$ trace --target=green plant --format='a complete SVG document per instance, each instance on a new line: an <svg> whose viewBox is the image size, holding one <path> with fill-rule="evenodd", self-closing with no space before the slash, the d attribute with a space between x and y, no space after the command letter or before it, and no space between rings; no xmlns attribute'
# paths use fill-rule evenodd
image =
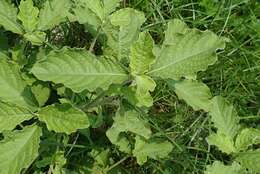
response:
<svg viewBox="0 0 260 174"><path fill-rule="evenodd" d="M228 103L221 97L216 97L212 99L212 107L210 113L212 121L217 129L217 132L210 135L207 140L209 144L216 146L224 153L228 154L232 154L233 158L237 161L232 164L232 166L225 167L219 162L215 162L212 166L208 168L208 174L215 173L220 173L221 168L223 168L223 173L246 173L246 169L248 169L250 173L259 173L260 169L258 165L259 161L259 157L260 151L253 146L259 144L260 140L260 130L252 128L243 128L239 123L239 118L236 111L233 106ZM229 169L229 172L225 171ZM239 162L241 165L240 167Z"/></svg>
<svg viewBox="0 0 260 174"><path fill-rule="evenodd" d="M252 144L258 144L259 131L255 129L244 129L239 134L238 118L232 107L227 105L222 97L212 97L210 90L204 83L196 80L197 72L206 70L209 65L213 65L217 60L216 50L224 49L226 39L220 37L209 31L201 31L189 28L184 22L176 19L168 21L163 44L155 43L148 30L140 30L146 19L142 12L129 8L118 9L120 0L62 0L45 1L40 11L34 4L32 0L22 0L18 9L6 0L2 0L0 4L0 24L6 30L18 34L19 40L14 48L1 48L0 71L0 129L2 136L0 147L0 173L13 174L22 172L83 173L90 172L95 173L124 172L116 166L131 156L135 157L138 164L143 165L148 159L159 160L166 158L175 148L182 152L183 148L171 139L161 136L157 129L149 124L149 108L153 106L153 98L152 93L160 81L173 85L175 91L178 97L186 102L196 111L203 110L210 113L215 127L219 129L216 134L211 134L208 139L209 144L216 145L225 153L232 154L241 164L234 162L231 167L222 166L219 162L215 162L206 172L211 173L218 170L219 166L225 170L239 173L241 166L253 170L256 174L260 169L252 167L259 161L258 153L250 153L248 147ZM63 22L80 23L94 37L88 48L72 48L65 45L61 48L51 44L48 40L50 33L55 32ZM91 160L86 164L79 163L74 166L65 166L69 160L68 155L74 148L87 149L87 153ZM109 156L116 147L125 157L118 162L109 161ZM75 144L79 136L84 136L89 143L87 147ZM100 51L96 50L96 44L102 45ZM93 133L99 141L93 142ZM253 158L248 163L244 158ZM84 162L89 159L82 157ZM53 147L53 142L59 145ZM110 147L109 142L115 146Z"/></svg>

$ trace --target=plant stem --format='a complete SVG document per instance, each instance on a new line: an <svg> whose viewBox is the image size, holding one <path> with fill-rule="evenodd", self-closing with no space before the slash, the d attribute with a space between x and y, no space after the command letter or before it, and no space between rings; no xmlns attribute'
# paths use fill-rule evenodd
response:
<svg viewBox="0 0 260 174"><path fill-rule="evenodd" d="M127 156L123 158L119 161L114 164L108 168L104 170L104 173L106 173L114 168L123 162L128 158L130 157L128 156Z"/></svg>
<svg viewBox="0 0 260 174"><path fill-rule="evenodd" d="M86 111L90 108L95 106L99 104L101 99L106 95L106 92L101 92L103 93L99 94L99 96L98 96L93 100L86 104L82 106L81 107L82 110L85 111Z"/></svg>
<svg viewBox="0 0 260 174"><path fill-rule="evenodd" d="M240 120L255 119L260 119L260 115L256 116L250 116L244 117L240 117Z"/></svg>
<svg viewBox="0 0 260 174"><path fill-rule="evenodd" d="M93 52L95 45L100 34L101 28L100 26L97 31L97 33L95 37L90 46L89 51L89 52Z"/></svg>

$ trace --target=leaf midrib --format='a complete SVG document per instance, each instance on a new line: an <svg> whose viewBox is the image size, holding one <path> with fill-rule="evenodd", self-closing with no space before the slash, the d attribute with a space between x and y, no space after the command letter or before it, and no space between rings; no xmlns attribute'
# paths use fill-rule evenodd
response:
<svg viewBox="0 0 260 174"><path fill-rule="evenodd" d="M2 16L8 19L8 21L12 23L12 24L18 28L19 28L19 29L22 35L23 31L23 30L21 26L16 20L14 22L14 20L10 18L6 15L0 12L0 16Z"/></svg>
<svg viewBox="0 0 260 174"><path fill-rule="evenodd" d="M10 98L4 98L5 101L7 99L10 103L10 101L14 103L16 103L16 101L20 103L21 100L23 102L21 103L26 103L23 96L20 94L22 93L24 88L25 88L25 86L23 82L20 78L16 73L13 73L13 71L15 70L11 69L12 74L10 75L14 75L16 80L17 80L16 82L20 85L18 86L11 83L13 82L8 81L8 78L6 78L5 74L0 73L0 79L2 82L1 84L0 82L0 86L11 89L10 91L12 91L12 94ZM5 70L7 67L6 68L4 64L3 69ZM13 98L13 96L16 96L16 98ZM0 97L1 99L1 95Z"/></svg>
<svg viewBox="0 0 260 174"><path fill-rule="evenodd" d="M187 56L181 59L178 59L174 61L171 63L165 65L159 68L149 71L148 74L150 74L161 70L164 69L168 68L168 67L181 62L186 61L186 59L188 59L199 55L204 53L209 52L213 49L211 48L209 49L208 49L198 52L198 53ZM158 58L162 57L160 56L162 55L158 56Z"/></svg>
<svg viewBox="0 0 260 174"><path fill-rule="evenodd" d="M8 156L12 159L10 161L14 162L16 160L20 160L18 159L17 159L18 153L19 155L22 151L23 153L23 150L28 142L36 132L34 131L37 131L37 127L36 129L35 127L33 131L31 131L31 134L27 136L27 140L22 142L25 142L21 145L23 146L18 146L22 148L19 149L15 148L17 149L15 155L11 156L12 157ZM23 137L23 141L25 138L26 137ZM7 170L10 171L10 168ZM14 166L9 166L12 167Z"/></svg>
<svg viewBox="0 0 260 174"><path fill-rule="evenodd" d="M122 72L122 74L108 73L74 73L58 74L56 72L56 76L127 76L127 74L123 74ZM36 73L34 74L41 75L49 75L54 73Z"/></svg>

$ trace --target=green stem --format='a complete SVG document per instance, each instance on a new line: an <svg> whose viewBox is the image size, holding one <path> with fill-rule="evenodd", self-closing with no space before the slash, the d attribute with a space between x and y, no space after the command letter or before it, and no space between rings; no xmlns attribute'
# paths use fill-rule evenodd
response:
<svg viewBox="0 0 260 174"><path fill-rule="evenodd" d="M123 158L122 159L111 166L103 171L105 173L106 173L112 170L112 169L116 167L123 162L128 158L130 157L128 156L127 156Z"/></svg>
<svg viewBox="0 0 260 174"><path fill-rule="evenodd" d="M101 30L101 26L100 26L97 31L97 33L95 37L90 46L89 51L89 52L93 52L95 45L100 34Z"/></svg>
<svg viewBox="0 0 260 174"><path fill-rule="evenodd" d="M240 117L240 120L255 119L260 119L260 115L258 116L250 116L244 117Z"/></svg>
<svg viewBox="0 0 260 174"><path fill-rule="evenodd" d="M100 103L100 102L103 97L105 97L106 93L105 91L103 92L93 100L86 104L82 106L81 107L82 110L85 111L86 111L90 108L94 107L101 104Z"/></svg>

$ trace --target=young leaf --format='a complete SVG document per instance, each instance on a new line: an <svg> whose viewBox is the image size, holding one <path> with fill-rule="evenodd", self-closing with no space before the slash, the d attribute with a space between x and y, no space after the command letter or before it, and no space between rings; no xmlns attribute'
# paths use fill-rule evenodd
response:
<svg viewBox="0 0 260 174"><path fill-rule="evenodd" d="M37 158L40 140L41 132L41 128L36 125L32 126L26 127L23 130L14 132L11 138L8 138L8 140L4 140L0 142L0 173L3 174L18 174L20 173L22 169L27 168L31 165L33 161Z"/></svg>
<svg viewBox="0 0 260 174"><path fill-rule="evenodd" d="M70 0L47 0L49 1L45 1L45 3L43 9L40 10L39 20L38 29L41 30L46 30L51 29L57 25L62 22L65 22L67 17L69 16L69 12L71 5Z"/></svg>
<svg viewBox="0 0 260 174"><path fill-rule="evenodd" d="M116 145L117 147L118 145L119 150L126 153L130 153L131 151L131 147L130 143L128 139L122 135L121 134L120 130L117 129L113 127L111 127L106 133L106 135L112 144Z"/></svg>
<svg viewBox="0 0 260 174"><path fill-rule="evenodd" d="M137 40L141 25L146 21L145 17L143 13L130 8L125 8L115 12L110 16L110 20L111 24L107 24L103 29L106 34L107 38L107 45L111 50L112 54L118 58L119 60L124 59L128 59L128 57L130 53L130 48L133 43Z"/></svg>
<svg viewBox="0 0 260 174"><path fill-rule="evenodd" d="M256 144L260 144L260 130L252 128L246 128L242 130L238 135L236 139L236 140L235 144L237 149L241 151L243 151L247 150L250 145Z"/></svg>
<svg viewBox="0 0 260 174"><path fill-rule="evenodd" d="M23 0L20 2L19 9L20 10L17 17L22 23L24 27L27 32L31 32L35 30L37 27L38 21L38 17L39 11L37 7L34 7L33 2L32 0Z"/></svg>
<svg viewBox="0 0 260 174"><path fill-rule="evenodd" d="M46 33L39 31L34 31L36 32L28 33L27 33L23 35L25 39L31 42L33 44L31 45L35 45L39 46L42 45L45 39L46 35Z"/></svg>
<svg viewBox="0 0 260 174"><path fill-rule="evenodd" d="M141 34L140 32L139 39L132 45L131 49L130 60L130 66L132 74L137 75L141 75L148 72L150 68L150 67L155 61L155 57L153 54L154 41L148 32L142 32Z"/></svg>
<svg viewBox="0 0 260 174"><path fill-rule="evenodd" d="M210 90L205 84L200 82L189 80L185 80L175 84L175 91L179 99L183 99L188 104L195 110L198 110L203 109L203 110L208 112L210 108L210 100L212 97Z"/></svg>
<svg viewBox="0 0 260 174"><path fill-rule="evenodd" d="M121 83L126 80L127 80L128 76L124 70L117 64L110 60L106 58L98 58L88 52L84 50L74 50L65 48L58 52L54 51L47 55L47 59L34 65L32 69L32 73L39 79L45 81L52 81L55 83L61 83L70 88L75 92L80 92L86 89L93 91L97 88L101 88L106 89L113 83Z"/></svg>
<svg viewBox="0 0 260 174"><path fill-rule="evenodd" d="M133 155L137 158L137 163L140 165L144 164L147 160L148 157L156 160L167 157L168 154L172 151L173 147L171 143L167 141L160 142L152 141L147 141L143 138L139 136L136 136L135 141L135 147L133 151Z"/></svg>
<svg viewBox="0 0 260 174"><path fill-rule="evenodd" d="M235 148L233 139L232 139L228 136L227 136L224 134L216 133L218 134L213 133L215 134L211 134L207 139L207 141L210 145L214 145L218 147L221 151L225 153L230 154L234 152L236 152L236 148Z"/></svg>
<svg viewBox="0 0 260 174"><path fill-rule="evenodd" d="M96 150L98 149L93 149L90 153L91 157L95 160L95 163L103 167L106 167L108 165L109 161L109 149L102 149Z"/></svg>
<svg viewBox="0 0 260 174"><path fill-rule="evenodd" d="M120 111L117 112L115 117L113 118L114 122L112 127L109 129L116 129L120 132L129 132L142 136L147 139L150 137L151 133L151 131L149 127L145 121L140 118L140 113L132 110L130 111L126 111L125 113L121 113Z"/></svg>
<svg viewBox="0 0 260 174"><path fill-rule="evenodd" d="M43 109L39 111L38 116L39 120L46 123L48 129L54 131L58 133L63 133L70 134L77 131L78 129L82 129L87 128L90 126L88 117L87 116L84 112L73 107L69 104L58 104L56 105L50 105L43 108Z"/></svg>
<svg viewBox="0 0 260 174"><path fill-rule="evenodd" d="M138 101L136 105L139 107L140 107L144 106L149 107L153 105L153 99L151 95L150 96L150 92L154 91L156 84L152 78L148 76L144 75L140 76L135 76L136 85L137 87L135 96L136 96L137 101Z"/></svg>
<svg viewBox="0 0 260 174"><path fill-rule="evenodd" d="M24 30L23 32L22 26L17 22L17 9L11 4L6 0L1 0L0 3L0 26L2 25L6 30L11 31L18 34L23 34Z"/></svg>
<svg viewBox="0 0 260 174"><path fill-rule="evenodd" d="M7 62L8 61L4 59L0 59L0 100L8 102L22 106L28 108L36 107L36 105L33 98L34 98L30 90L26 85L25 81L23 80L21 76L18 68L15 64Z"/></svg>
<svg viewBox="0 0 260 174"><path fill-rule="evenodd" d="M258 148L258 150L243 152L244 153L239 153L236 159L236 160L240 162L242 166L256 173L259 173L260 171L260 151Z"/></svg>
<svg viewBox="0 0 260 174"><path fill-rule="evenodd" d="M204 173L205 174L242 174L246 171L243 171L242 167L238 164L240 163L233 162L232 165L226 166L228 165L224 165L222 162L216 161L211 165L209 165L208 164L207 169Z"/></svg>
<svg viewBox="0 0 260 174"><path fill-rule="evenodd" d="M218 130L218 133L223 134L232 139L234 138L240 128L239 123L239 118L236 111L233 106L233 105L227 103L227 102L224 98L220 96L217 96L212 99L212 107L209 113L211 116L211 120L213 121L214 125Z"/></svg>
<svg viewBox="0 0 260 174"><path fill-rule="evenodd" d="M140 103L143 103L142 101L140 102L140 100L138 101L137 97L138 97L136 93L136 86L128 86L126 87L121 87L121 89L117 92L119 92L118 95L122 95L127 101L133 105L135 105L139 102Z"/></svg>
<svg viewBox="0 0 260 174"><path fill-rule="evenodd" d="M124 112L126 113L117 112L116 116L113 118L114 122L112 127L110 128L114 128L120 131L121 132L129 132L142 136L147 139L151 136L151 131L149 127L145 121L140 118L140 113L139 113L135 111L131 110L129 111Z"/></svg>
<svg viewBox="0 0 260 174"><path fill-rule="evenodd" d="M180 22L172 21L168 23L168 29L166 32L165 38L167 38L162 47L160 53L157 57L157 62L153 65L151 71L147 74L154 76L164 78L179 79L182 77L194 77L198 71L206 70L208 66L213 64L217 61L216 50L219 49L224 49L225 45L224 39L220 38L212 32L208 31L202 32L196 29L184 28L183 33L179 32L180 30L177 28L180 26ZM190 32L185 32L187 30ZM184 24L181 26L185 26Z"/></svg>
<svg viewBox="0 0 260 174"><path fill-rule="evenodd" d="M13 130L17 125L26 120L32 119L33 115L30 111L26 109L12 104L1 102L0 103L0 133L5 130Z"/></svg>
<svg viewBox="0 0 260 174"><path fill-rule="evenodd" d="M47 85L43 83L37 83L35 84L31 87L31 88L34 95L37 100L40 107L43 106L44 106L45 102L46 103L50 96L51 91L48 85Z"/></svg>
<svg viewBox="0 0 260 174"><path fill-rule="evenodd" d="M121 113L121 111L118 111L113 119L114 119L114 122L112 126L106 133L107 136L112 143L120 147L120 151L121 149L125 149L122 151L129 152L128 148L129 144L127 139L123 137L124 138L120 137L120 133L125 132L130 132L143 137L147 139L151 136L151 131L146 122L140 118L140 113L137 112L132 110L133 111L126 111L125 113Z"/></svg>

